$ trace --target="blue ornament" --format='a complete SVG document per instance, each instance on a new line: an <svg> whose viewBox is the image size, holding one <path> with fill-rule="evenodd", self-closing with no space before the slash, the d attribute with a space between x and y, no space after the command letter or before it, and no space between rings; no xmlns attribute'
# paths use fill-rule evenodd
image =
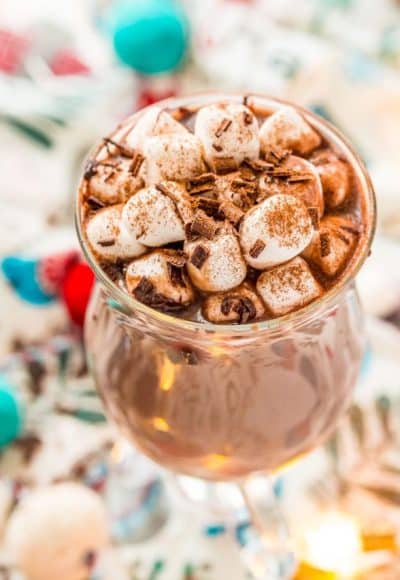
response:
<svg viewBox="0 0 400 580"><path fill-rule="evenodd" d="M8 283L12 286L19 297L25 301L35 305L45 305L55 300L55 295L47 293L41 285L38 270L40 261L33 258L13 256L9 256L0 261L0 267Z"/></svg>
<svg viewBox="0 0 400 580"><path fill-rule="evenodd" d="M114 48L121 61L141 74L150 75L172 71L180 65L187 51L189 43L189 29L187 19L181 6L173 0L122 0L113 5L110 17Z"/></svg>
<svg viewBox="0 0 400 580"><path fill-rule="evenodd" d="M22 412L14 393L12 385L7 380L5 377L0 375L0 449L12 442L22 431L23 421Z"/></svg>

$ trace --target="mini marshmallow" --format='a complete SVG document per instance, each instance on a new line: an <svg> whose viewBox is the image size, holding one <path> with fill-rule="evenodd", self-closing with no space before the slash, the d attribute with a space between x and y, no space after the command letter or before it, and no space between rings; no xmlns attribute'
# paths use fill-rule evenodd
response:
<svg viewBox="0 0 400 580"><path fill-rule="evenodd" d="M127 259L136 257L144 253L146 249L127 229L124 225L121 218L122 214L123 204L108 207L97 211L94 216L89 219L86 226L86 236L91 247L98 257L105 260L114 261L118 259Z"/></svg>
<svg viewBox="0 0 400 580"><path fill-rule="evenodd" d="M152 185L164 180L182 181L192 179L206 170L202 155L202 147L200 142L196 136L187 132L187 134L179 134L158 136L152 137L146 140L143 147L143 153L146 159L146 185Z"/></svg>
<svg viewBox="0 0 400 580"><path fill-rule="evenodd" d="M257 290L269 310L273 316L282 316L298 309L306 305L321 296L322 292L322 288L313 276L307 263L301 257L297 257L287 263L262 273L257 281Z"/></svg>
<svg viewBox="0 0 400 580"><path fill-rule="evenodd" d="M264 305L256 293L249 284L245 282L233 290L208 296L204 301L202 305L202 313L205 319L213 323L223 323L227 324L232 323L249 323L261 318L265 313Z"/></svg>
<svg viewBox="0 0 400 580"><path fill-rule="evenodd" d="M185 270L186 258L182 252L163 249L165 250L155 250L143 257L135 260L128 265L125 278L128 291L138 300L152 307L162 309L171 309L190 305L194 300L194 292Z"/></svg>
<svg viewBox="0 0 400 580"><path fill-rule="evenodd" d="M312 241L308 247L304 250L303 255L318 266L326 275L331 276L335 275L344 268L353 251L358 235L358 226L353 223L350 219L340 216L326 216L321 221L319 231L315 232Z"/></svg>
<svg viewBox="0 0 400 580"><path fill-rule="evenodd" d="M122 215L122 222L127 231L141 244L152 247L158 247L173 242L184 240L185 236L184 223L190 219L192 211L189 197L181 185L170 182L164 182L159 185L160 189L155 186L144 188L130 198L123 208Z"/></svg>
<svg viewBox="0 0 400 580"><path fill-rule="evenodd" d="M311 160L314 164L319 174L322 185L325 198L325 202L328 208L334 209L342 204L350 193L351 183L350 167L346 162L341 160L332 152L328 150L315 155Z"/></svg>
<svg viewBox="0 0 400 580"><path fill-rule="evenodd" d="M134 175L131 170L133 160L125 157L109 158L100 163L92 162L92 175L88 181L88 195L92 195L107 204L114 204L124 202L144 185L143 179L140 174Z"/></svg>
<svg viewBox="0 0 400 580"><path fill-rule="evenodd" d="M249 265L257 269L264 269L287 261L299 254L309 245L313 236L313 227L311 218L307 209L303 202L293 196L277 194L268 198L249 211L242 220L240 228L240 241L244 254L245 259Z"/></svg>
<svg viewBox="0 0 400 580"><path fill-rule="evenodd" d="M6 532L5 551L28 580L80 580L90 577L100 551L107 547L109 541L107 516L102 499L94 492L88 488L76 483L62 483L30 491L12 514Z"/></svg>
<svg viewBox="0 0 400 580"><path fill-rule="evenodd" d="M134 149L142 150L145 142L150 137L163 135L182 134L186 134L188 133L187 129L170 115L159 107L152 107L142 114L139 118L137 122L126 137L126 141L129 146Z"/></svg>
<svg viewBox="0 0 400 580"><path fill-rule="evenodd" d="M184 247L185 251L188 255L188 272L193 284L198 288L206 292L221 292L229 290L237 286L242 283L246 276L247 272L246 264L242 256L239 243L236 235L232 227L226 222L212 239L202 238L186 242Z"/></svg>
<svg viewBox="0 0 400 580"><path fill-rule="evenodd" d="M287 149L300 155L306 155L321 144L321 138L317 132L307 123L301 114L292 107L288 106L282 107L265 120L260 129L260 135L261 149L264 154L272 150Z"/></svg>
<svg viewBox="0 0 400 580"><path fill-rule="evenodd" d="M304 202L307 207L316 208L319 217L322 217L324 210L324 196L321 181L317 170L313 164L306 160L296 156L289 156L286 160L277 167L277 171L286 171L293 174L285 178L275 178L265 175L260 178L259 185L259 190L262 198L278 193L292 195Z"/></svg>
<svg viewBox="0 0 400 580"><path fill-rule="evenodd" d="M259 156L259 148L258 123L256 118L249 108L241 104L214 104L200 109L196 118L195 133L201 141L204 149L206 161L214 171L218 171L218 159L231 158L233 166L237 167L247 158L253 160Z"/></svg>

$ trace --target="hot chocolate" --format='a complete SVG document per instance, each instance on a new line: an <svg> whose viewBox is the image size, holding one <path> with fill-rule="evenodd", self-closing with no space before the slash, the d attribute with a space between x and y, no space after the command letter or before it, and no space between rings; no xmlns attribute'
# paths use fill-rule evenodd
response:
<svg viewBox="0 0 400 580"><path fill-rule="evenodd" d="M99 145L88 164L79 190L78 225L83 247L102 285L97 287L88 312L85 333L90 366L106 408L117 424L146 454L168 468L209 479L234 479L259 470L274 470L316 446L327 437L348 402L357 376L364 346L362 319L352 278L367 255L374 228L374 200L368 177L359 159L341 137L323 121L299 109L262 97L223 97L210 95L165 102L136 114Z"/></svg>

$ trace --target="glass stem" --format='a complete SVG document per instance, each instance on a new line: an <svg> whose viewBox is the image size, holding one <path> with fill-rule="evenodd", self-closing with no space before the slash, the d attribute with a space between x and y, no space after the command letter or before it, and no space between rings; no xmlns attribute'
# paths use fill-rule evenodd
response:
<svg viewBox="0 0 400 580"><path fill-rule="evenodd" d="M288 580L293 577L296 566L295 556L287 524L269 478L265 476L257 476L249 478L238 484L252 523L246 530L241 540L241 555L246 567L256 580Z"/></svg>

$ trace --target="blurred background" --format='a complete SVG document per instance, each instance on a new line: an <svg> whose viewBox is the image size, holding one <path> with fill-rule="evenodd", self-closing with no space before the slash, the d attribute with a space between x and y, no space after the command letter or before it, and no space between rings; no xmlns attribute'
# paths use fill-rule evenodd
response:
<svg viewBox="0 0 400 580"><path fill-rule="evenodd" d="M73 227L74 197L82 164L92 144L133 111L167 97L204 90L256 91L296 101L333 122L351 139L369 167L378 198L378 234L372 254L359 277L359 289L368 317L369 343L353 409L330 444L276 480L275 493L290 517L303 563L298 579L327 578L400 579L397 537L400 531L399 389L400 385L400 2L396 0L68 0L0 0L0 529L4 539L0 553L0 578L124 580L129 579L241 580L245 578L236 549L247 550L239 534L242 519L222 524L167 493L161 472L121 441L105 420L85 365L81 341L82 321L94 278L80 257ZM28 547L33 555L45 545L35 574L30 559L16 561L8 545L25 546L27 535L41 543ZM83 518L105 534L77 534ZM56 533L56 513L77 516ZM17 512L20 501L31 497L30 513ZM304 514L313 514L315 529L303 529ZM61 569L51 567L61 545L63 552ZM36 533L34 511L41 514L41 535ZM75 486L58 489L59 482L74 482ZM61 539L56 547L49 540L54 534ZM79 568L70 563L79 554ZM179 541L179 553L170 550Z"/></svg>

